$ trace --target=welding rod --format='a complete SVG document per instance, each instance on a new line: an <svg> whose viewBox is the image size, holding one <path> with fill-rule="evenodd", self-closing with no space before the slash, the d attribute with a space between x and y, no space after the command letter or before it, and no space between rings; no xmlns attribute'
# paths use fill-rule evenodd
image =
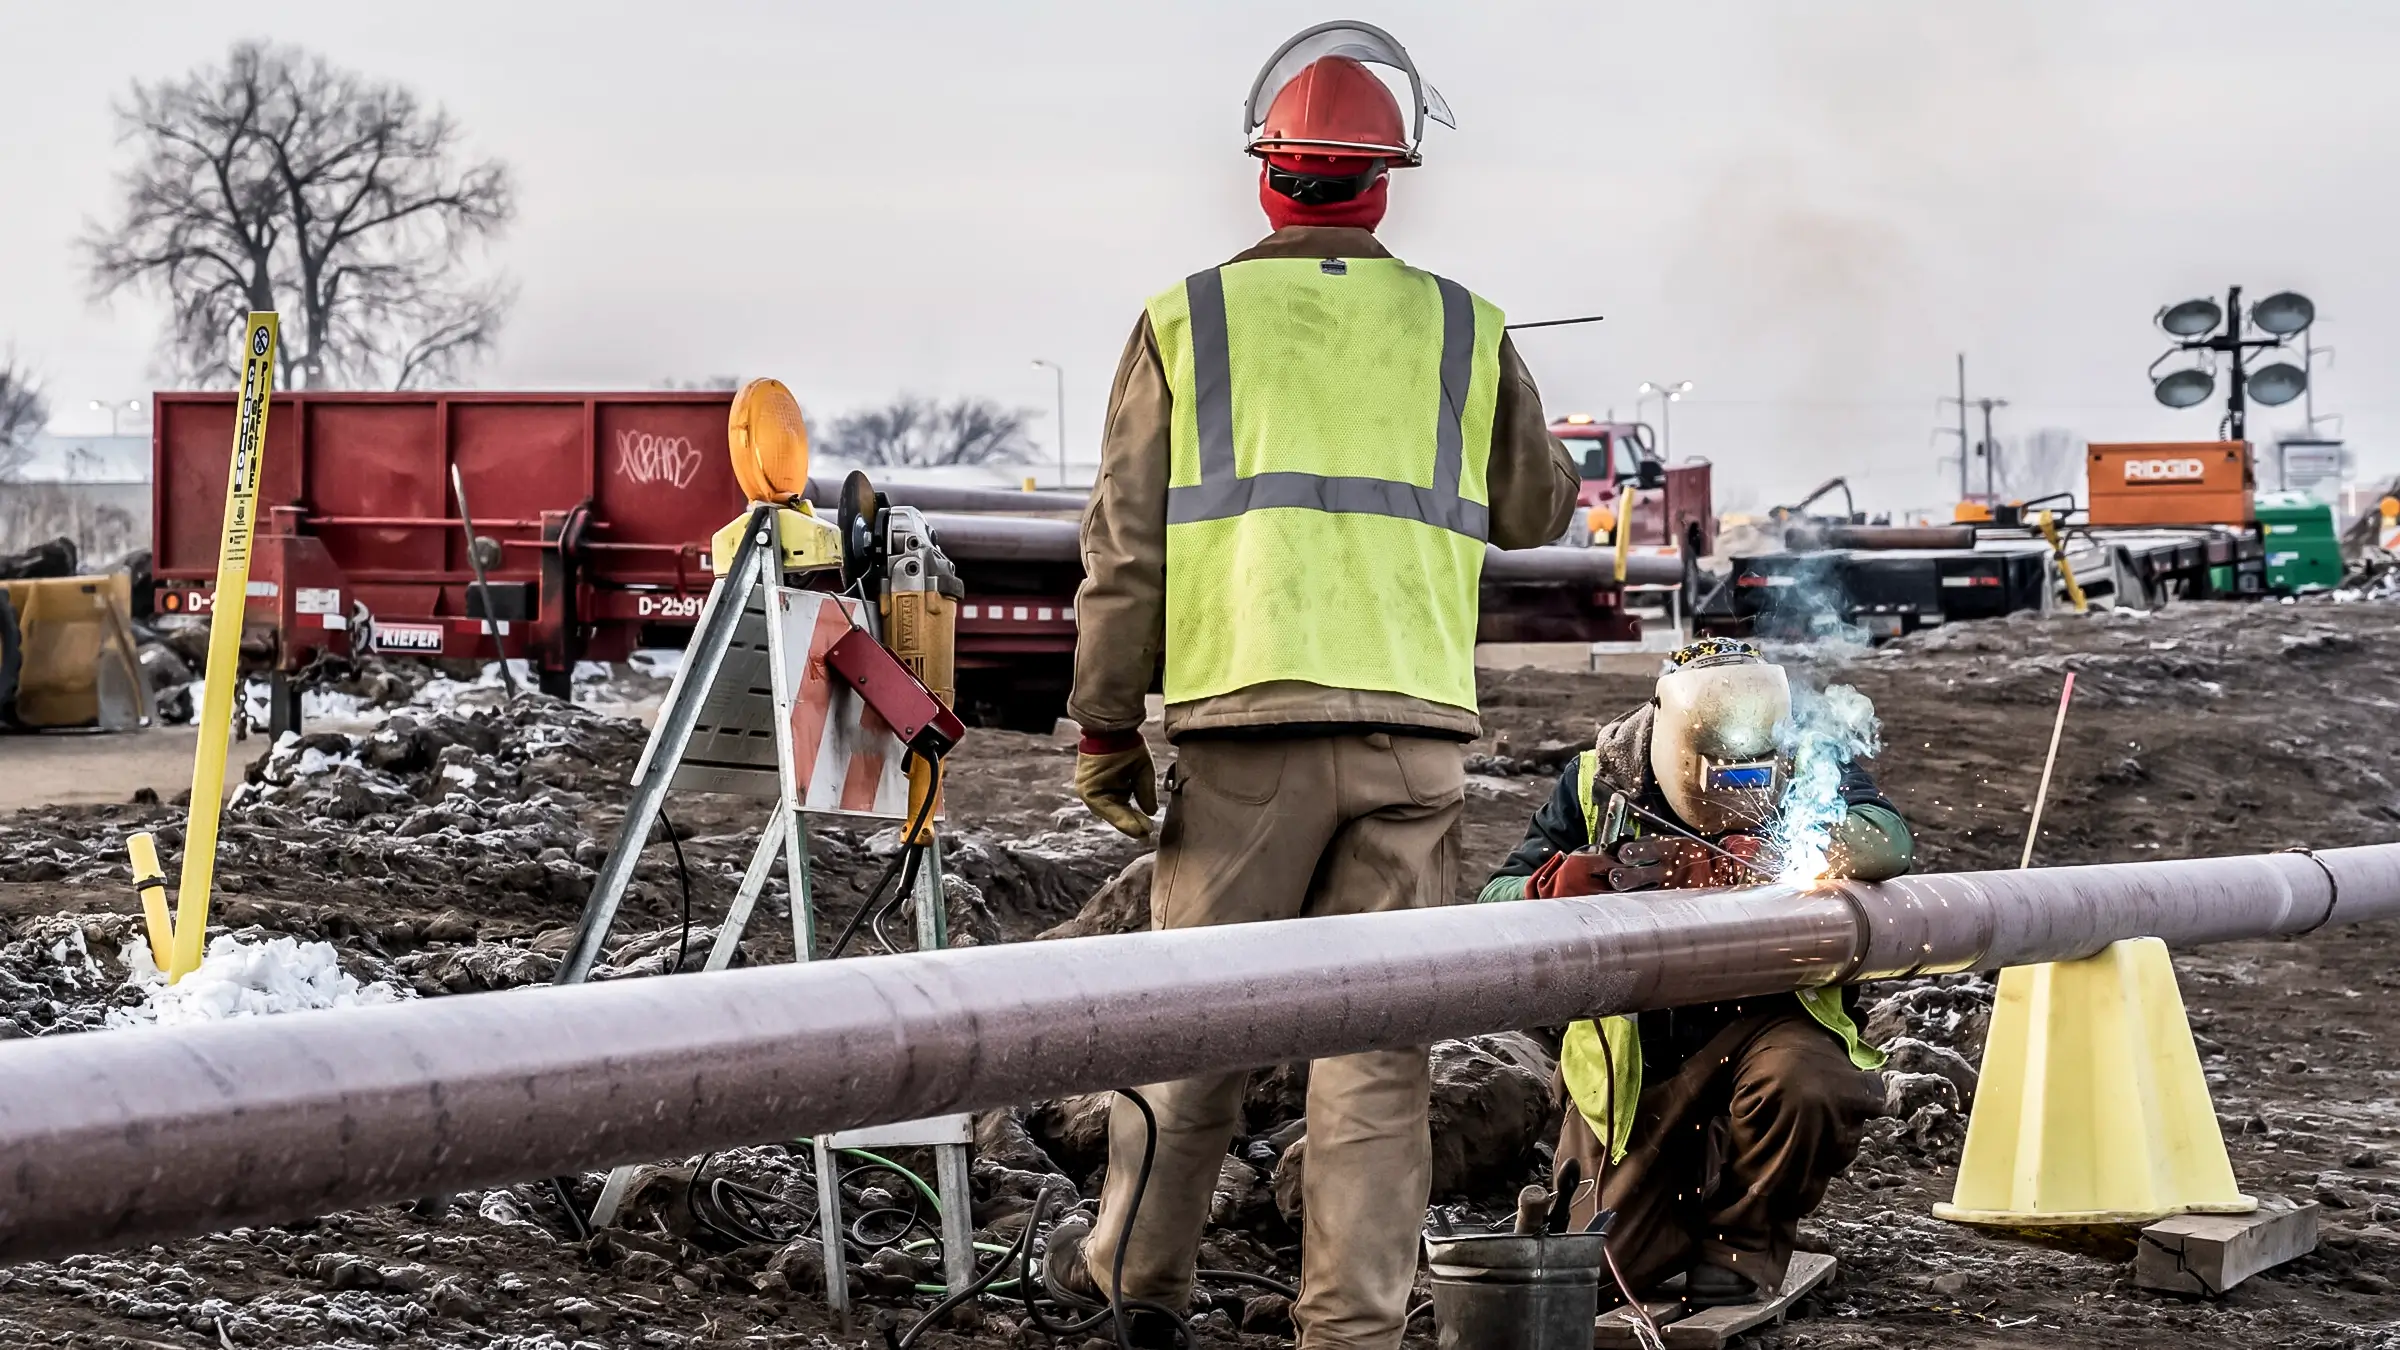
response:
<svg viewBox="0 0 2400 1350"><path fill-rule="evenodd" d="M1601 314L1578 317L1504 324L1504 331L1511 331L1583 324L1598 322L1605 318Z"/></svg>

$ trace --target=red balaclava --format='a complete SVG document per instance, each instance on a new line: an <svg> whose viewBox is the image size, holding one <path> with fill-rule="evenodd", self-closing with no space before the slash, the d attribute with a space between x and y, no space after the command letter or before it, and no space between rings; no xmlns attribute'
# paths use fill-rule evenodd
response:
<svg viewBox="0 0 2400 1350"><path fill-rule="evenodd" d="M1259 201L1272 227L1278 230L1294 226L1345 227L1372 230L1382 221L1388 201L1389 173L1379 174L1370 187L1348 201L1321 204L1305 204L1277 192L1268 183L1266 167L1262 165L1259 182ZM1359 162L1323 156L1277 155L1269 157L1274 166L1289 173L1321 173L1339 171Z"/></svg>

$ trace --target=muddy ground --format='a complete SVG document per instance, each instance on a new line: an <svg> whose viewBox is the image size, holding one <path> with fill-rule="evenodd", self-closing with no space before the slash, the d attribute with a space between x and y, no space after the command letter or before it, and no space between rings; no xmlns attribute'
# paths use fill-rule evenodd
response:
<svg viewBox="0 0 2400 1350"><path fill-rule="evenodd" d="M1803 1237L1842 1257L1839 1279L1758 1346L2400 1346L2400 931L2388 925L2178 954L2183 988L2241 1183L2324 1205L2320 1252L2206 1304L2135 1291L2121 1241L2066 1245L1985 1234L1932 1220L1929 1206L1948 1196L1990 992L1975 976L1868 990L1874 1035L1910 1038L1891 1081L1893 1109ZM2400 839L2400 788L2389 767L2400 697L2400 608L2308 604L2180 607L2151 616L2033 617L1936 632L1871 652L1794 653L1809 678L1856 685L1884 719L1877 778L1918 830L1921 867L1943 870L2014 865L2064 672L2080 681L2035 864L2167 858ZM879 1231L852 1255L872 1307L859 1334L831 1334L802 1237L811 1180L778 1149L719 1154L709 1169L768 1196L756 1215L692 1214L687 1171L663 1173L621 1230L573 1244L548 1193L532 1185L0 1272L0 1344L80 1346L870 1346L931 1302L906 1292L922 1272ZM351 972L429 997L546 980L610 833L640 727L557 705L491 710L472 698L394 713L378 730L287 745L238 796L218 918L233 928L333 940ZM179 852L172 800L0 814L0 1035L64 1034L135 1002L114 954L133 934L121 836L148 827ZM952 927L974 941L1023 940L1072 917L1140 849L1091 824L1067 796L1068 740L977 731L952 760ZM1647 697L1646 679L1524 670L1485 673L1486 736L1473 763L1461 896L1472 892L1597 722ZM1542 1161L1539 1045L1519 1039L1442 1047L1446 1202L1484 1213ZM688 878L696 961L747 857L755 805L693 797L670 811L684 850L655 835L610 955L610 975L652 974L673 962ZM1296 1165L1296 1084L1286 1072L1253 1092L1203 1264L1290 1274L1296 1239L1277 1185ZM1089 1102L986 1117L975 1214L989 1239L1010 1242L1045 1179L1088 1192L1095 1162ZM844 923L891 852L889 831L819 828L812 848L829 930ZM1276 1299L1230 1284L1213 1289L1195 1330L1204 1346L1288 1344ZM924 1345L1044 1345L1014 1304L992 1303L975 1326L936 1331ZM864 1166L843 1178L850 1205L908 1211L905 1180ZM790 959L789 918L761 909L745 958ZM1103 928L1140 908L1137 883L1111 889L1077 925Z"/></svg>

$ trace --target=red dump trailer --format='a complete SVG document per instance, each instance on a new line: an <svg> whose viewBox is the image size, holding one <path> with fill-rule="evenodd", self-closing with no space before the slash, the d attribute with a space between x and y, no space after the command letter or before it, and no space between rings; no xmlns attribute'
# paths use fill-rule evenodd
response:
<svg viewBox="0 0 2400 1350"><path fill-rule="evenodd" d="M577 660L620 660L638 647L683 645L711 584L706 541L744 507L726 445L730 392L609 393L295 392L273 397L246 618L247 645L277 676L276 722L297 720L288 677L322 655L350 656L357 648L430 657L489 658L488 617L507 655L531 662L546 689L563 694ZM1072 520L939 514L946 506L993 506L1016 494L928 489L922 504L966 585L958 642L961 711L983 722L1045 731L1064 709L1075 633L1072 603L1081 572ZM154 399L154 565L159 613L204 614L211 609L234 413L233 393L160 392ZM1638 635L1596 553L1547 549L1499 556L1487 570L1481 637L1487 641L1603 640ZM457 466L477 533L500 544L487 617L477 597L466 532L449 480ZM1033 512L1057 515L1058 494L1027 494ZM894 502L911 503L907 488L889 488ZM1666 560L1634 559L1651 572Z"/></svg>

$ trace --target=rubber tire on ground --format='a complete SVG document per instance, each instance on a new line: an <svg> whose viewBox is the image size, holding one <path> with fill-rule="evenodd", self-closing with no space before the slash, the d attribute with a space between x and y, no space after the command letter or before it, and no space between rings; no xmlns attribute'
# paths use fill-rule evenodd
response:
<svg viewBox="0 0 2400 1350"><path fill-rule="evenodd" d="M0 726L14 725L14 703L20 676L22 657L21 635L12 601L5 591L0 591Z"/></svg>

